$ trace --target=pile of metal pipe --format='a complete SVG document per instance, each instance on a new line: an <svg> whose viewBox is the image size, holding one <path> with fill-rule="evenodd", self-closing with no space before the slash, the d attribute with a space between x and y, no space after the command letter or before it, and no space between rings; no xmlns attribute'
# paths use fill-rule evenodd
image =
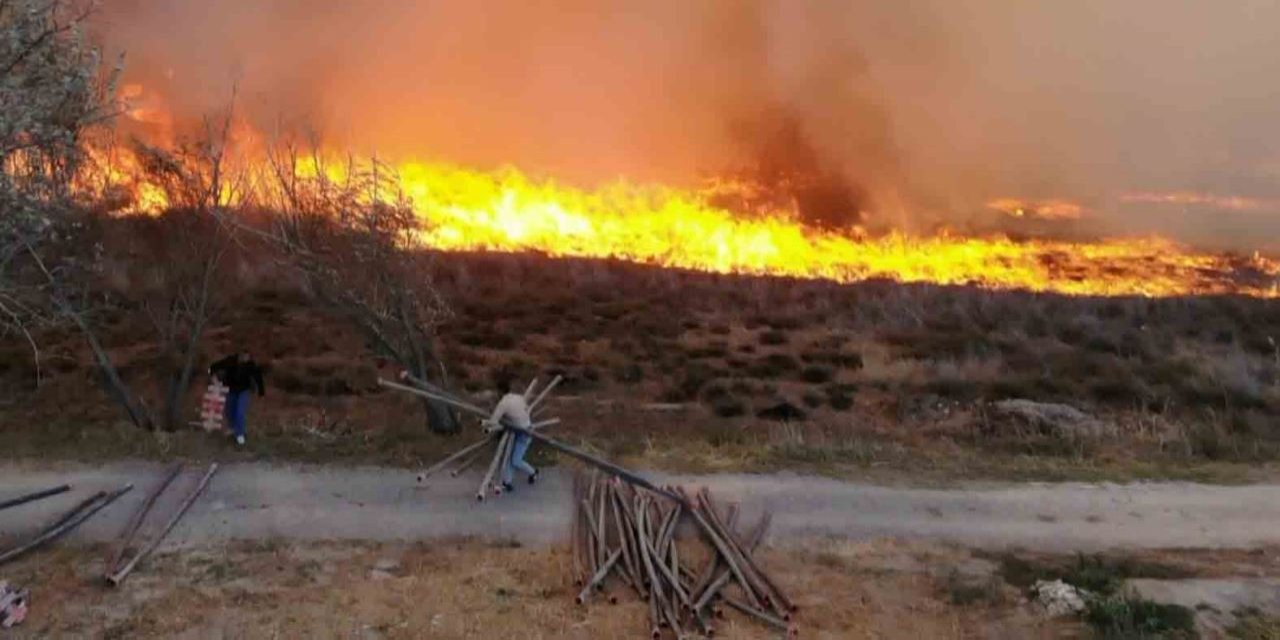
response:
<svg viewBox="0 0 1280 640"><path fill-rule="evenodd" d="M615 604L620 594L630 591L648 603L651 635L657 639L669 630L677 639L694 635L713 636L728 607L791 636L797 632L792 622L795 606L752 555L765 535L772 517L767 513L744 535L737 530L738 506L720 507L705 488L691 496L681 487L662 487L660 493L626 482L625 478L593 471L575 476L571 544L575 584L581 587L575 602L585 604L598 595Z"/></svg>

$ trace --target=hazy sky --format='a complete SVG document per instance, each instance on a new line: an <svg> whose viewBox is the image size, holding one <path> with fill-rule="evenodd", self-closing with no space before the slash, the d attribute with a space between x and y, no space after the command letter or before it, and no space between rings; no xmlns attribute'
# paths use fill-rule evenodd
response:
<svg viewBox="0 0 1280 640"><path fill-rule="evenodd" d="M679 182L742 158L743 143L779 112L794 116L828 165L869 190L884 215L914 217L968 210L997 195L1073 198L1143 228L1204 232L1221 225L1210 206L1120 205L1121 193L1187 190L1280 201L1280 3L1273 0L924 0L823 2L800 0L562 0L558 2L357 0L108 0L99 21L107 46L128 51L129 75L162 94L179 113L194 115L225 104L232 81L239 81L243 107L263 126L282 117L318 127L329 141L367 151L488 166L510 163L531 171L587 182L621 176ZM1247 226L1276 221L1280 206L1266 201L1260 209L1238 214Z"/></svg>

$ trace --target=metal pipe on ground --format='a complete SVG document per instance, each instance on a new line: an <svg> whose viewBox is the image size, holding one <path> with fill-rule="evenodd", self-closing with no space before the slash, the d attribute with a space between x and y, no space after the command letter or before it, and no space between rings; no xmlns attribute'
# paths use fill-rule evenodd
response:
<svg viewBox="0 0 1280 640"><path fill-rule="evenodd" d="M717 523L721 528L731 545L738 551L750 570L759 580L767 593L771 594L770 601L776 601L778 613L785 619L790 620L790 613L796 609L792 602L782 591L767 573L763 571L755 561L754 557L743 549L741 542L727 530L716 516ZM710 500L710 492L704 487L701 492L705 500Z"/></svg>
<svg viewBox="0 0 1280 640"><path fill-rule="evenodd" d="M730 580L734 574L726 566L713 578L704 590L696 593L695 610L700 610L706 606ZM771 515L766 512L752 532L748 537L748 547L752 552L764 538L771 520Z"/></svg>
<svg viewBox="0 0 1280 640"><path fill-rule="evenodd" d="M738 581L751 604L759 608L760 602L752 590L750 582L745 575L742 569L734 559L732 550L728 545L719 535L698 508L694 507L689 511L701 528L702 533L712 544L721 555L732 573Z"/></svg>
<svg viewBox="0 0 1280 640"><path fill-rule="evenodd" d="M59 486L39 491L2 502L0 502L0 511L64 493L70 490L70 485L63 484Z"/></svg>
<svg viewBox="0 0 1280 640"><path fill-rule="evenodd" d="M582 501L582 507L587 519L588 541L588 556L590 568L592 573L598 570L601 552L604 542L598 537L598 529L596 525L595 518L589 498Z"/></svg>
<svg viewBox="0 0 1280 640"><path fill-rule="evenodd" d="M90 498L84 501L62 516L52 525L44 530L33 539L19 546L0 554L0 565L24 555L64 535L77 528L91 517L112 503L134 487L131 483L111 493L99 492Z"/></svg>
<svg viewBox="0 0 1280 640"><path fill-rule="evenodd" d="M622 509L619 505L619 496L616 481L610 481L607 486L615 524L623 553L623 569L632 584L639 592L643 593L640 579L633 558L631 538L628 525Z"/></svg>
<svg viewBox="0 0 1280 640"><path fill-rule="evenodd" d="M593 590L601 586L604 580L621 556L621 548L614 551L586 585L575 599L578 605L584 604Z"/></svg>
<svg viewBox="0 0 1280 640"><path fill-rule="evenodd" d="M159 497L180 473L184 465L179 462L171 465L159 483L150 491L121 534L116 549L107 565L107 575L116 570L119 566L129 545L133 540L146 517Z"/></svg>
<svg viewBox="0 0 1280 640"><path fill-rule="evenodd" d="M730 606L739 611L786 632L790 635L794 635L795 629L789 625L789 623L764 611L753 608L737 599L732 597L726 597L722 600Z"/></svg>
<svg viewBox="0 0 1280 640"><path fill-rule="evenodd" d="M716 512L710 507L711 501L710 494L704 488L698 495L705 513L713 526L727 543L733 555L732 560L737 562L744 575L750 582L750 588L764 605L773 608L781 616L785 617L789 615L779 603L765 581L760 575L760 571L750 556L743 548L733 535L725 530ZM761 609L767 608L762 605Z"/></svg>
<svg viewBox="0 0 1280 640"><path fill-rule="evenodd" d="M182 503L166 525L152 541L119 570L106 578L112 585L117 586L122 583L136 566L140 562L154 551L168 534L173 530L181 519L204 491L219 468L218 463L211 463L210 467L194 489Z"/></svg>

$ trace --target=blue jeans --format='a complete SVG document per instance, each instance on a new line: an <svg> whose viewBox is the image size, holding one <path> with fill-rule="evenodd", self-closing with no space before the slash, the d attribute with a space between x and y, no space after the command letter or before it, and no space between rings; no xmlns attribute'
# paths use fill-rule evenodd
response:
<svg viewBox="0 0 1280 640"><path fill-rule="evenodd" d="M510 484L513 478L514 472L517 469L529 475L535 474L536 470L524 460L525 455L532 442L532 437L521 433L514 434L515 439L509 463L504 469L502 480L504 484Z"/></svg>
<svg viewBox="0 0 1280 640"><path fill-rule="evenodd" d="M228 392L224 406L224 415L235 436L244 437L246 428L246 416L250 393L246 390L237 392Z"/></svg>

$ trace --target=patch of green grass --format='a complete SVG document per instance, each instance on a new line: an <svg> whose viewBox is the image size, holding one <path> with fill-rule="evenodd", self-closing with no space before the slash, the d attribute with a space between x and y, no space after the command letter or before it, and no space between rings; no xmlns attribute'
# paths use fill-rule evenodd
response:
<svg viewBox="0 0 1280 640"><path fill-rule="evenodd" d="M1131 595L1109 597L1092 600L1085 615L1085 620L1096 632L1099 637L1105 640L1181 640L1198 638L1193 611L1184 606L1158 603Z"/></svg>
<svg viewBox="0 0 1280 640"><path fill-rule="evenodd" d="M1071 558L1026 558L1013 553L996 555L1002 577L1009 583L1023 589L1029 588L1038 580L1060 580L1101 597L1107 597L1116 594L1126 580L1136 578L1167 579L1184 579L1194 577L1194 573L1178 567L1126 557L1114 557L1079 554Z"/></svg>

